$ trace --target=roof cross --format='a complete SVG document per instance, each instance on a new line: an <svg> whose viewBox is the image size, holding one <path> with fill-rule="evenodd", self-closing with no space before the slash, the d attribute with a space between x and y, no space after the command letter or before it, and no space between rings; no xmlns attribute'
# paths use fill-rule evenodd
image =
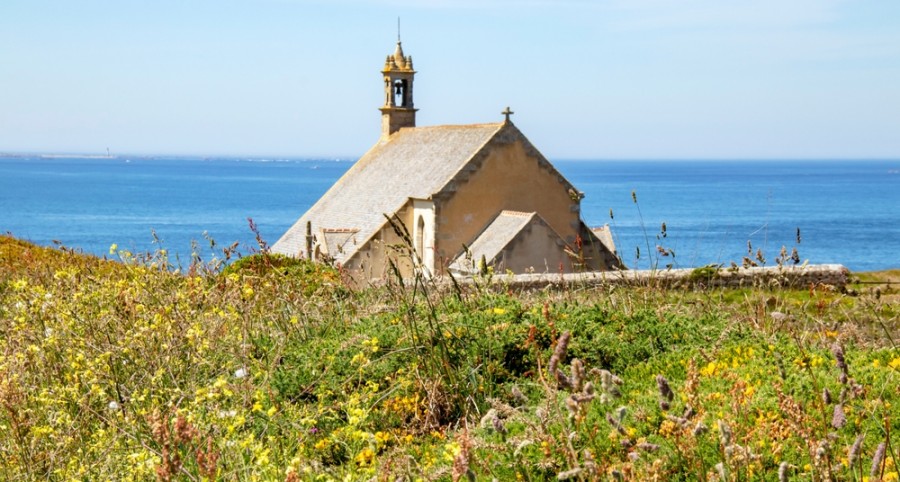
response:
<svg viewBox="0 0 900 482"><path fill-rule="evenodd" d="M510 115L514 114L514 112L510 110L509 106L506 107L506 108L501 114L505 115L505 123L509 123L510 121Z"/></svg>

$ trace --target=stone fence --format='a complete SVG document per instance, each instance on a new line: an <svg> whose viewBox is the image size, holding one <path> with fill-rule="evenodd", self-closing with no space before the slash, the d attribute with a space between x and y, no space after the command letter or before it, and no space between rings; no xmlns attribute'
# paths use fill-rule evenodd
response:
<svg viewBox="0 0 900 482"><path fill-rule="evenodd" d="M490 279L493 283L502 285L511 289L530 290L571 286L631 285L645 286L706 288L717 287L726 287L730 288L760 286L800 288L815 285L827 285L842 290L849 281L850 271L844 266L837 264L782 266L743 268L722 268L711 266L689 269L637 270L559 274L539 274L495 275ZM476 283L474 278L456 279L461 284Z"/></svg>

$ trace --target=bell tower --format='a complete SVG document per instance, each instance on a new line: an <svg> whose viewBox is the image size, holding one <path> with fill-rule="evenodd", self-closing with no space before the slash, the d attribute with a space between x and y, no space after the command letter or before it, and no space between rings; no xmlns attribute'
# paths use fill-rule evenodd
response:
<svg viewBox="0 0 900 482"><path fill-rule="evenodd" d="M380 109L382 116L382 138L386 138L403 127L415 127L415 116L417 109L414 108L413 95L413 82L415 73L411 56L404 56L400 39L398 33L398 40L394 54L387 56L383 70L384 91L385 103Z"/></svg>

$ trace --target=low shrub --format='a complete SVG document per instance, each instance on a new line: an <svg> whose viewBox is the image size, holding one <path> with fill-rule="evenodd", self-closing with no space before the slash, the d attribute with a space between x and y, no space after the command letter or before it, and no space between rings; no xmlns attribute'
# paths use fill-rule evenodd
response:
<svg viewBox="0 0 900 482"><path fill-rule="evenodd" d="M515 293L488 282L451 289L422 280L367 289L348 289L335 269L270 255L249 256L224 269L169 270L164 252L112 262L0 236L0 477L9 480L457 480L468 477L480 480L897 480L900 353L893 338L898 329L890 289L853 296L821 289L784 291L767 288L697 291L638 287Z"/></svg>

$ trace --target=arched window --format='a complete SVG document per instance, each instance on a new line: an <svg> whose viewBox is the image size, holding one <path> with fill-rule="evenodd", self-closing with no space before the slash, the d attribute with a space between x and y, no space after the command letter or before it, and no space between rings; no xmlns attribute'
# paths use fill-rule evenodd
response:
<svg viewBox="0 0 900 482"><path fill-rule="evenodd" d="M423 216L419 215L417 223L416 232L415 248L416 254L419 260L424 260L424 240L425 222Z"/></svg>

